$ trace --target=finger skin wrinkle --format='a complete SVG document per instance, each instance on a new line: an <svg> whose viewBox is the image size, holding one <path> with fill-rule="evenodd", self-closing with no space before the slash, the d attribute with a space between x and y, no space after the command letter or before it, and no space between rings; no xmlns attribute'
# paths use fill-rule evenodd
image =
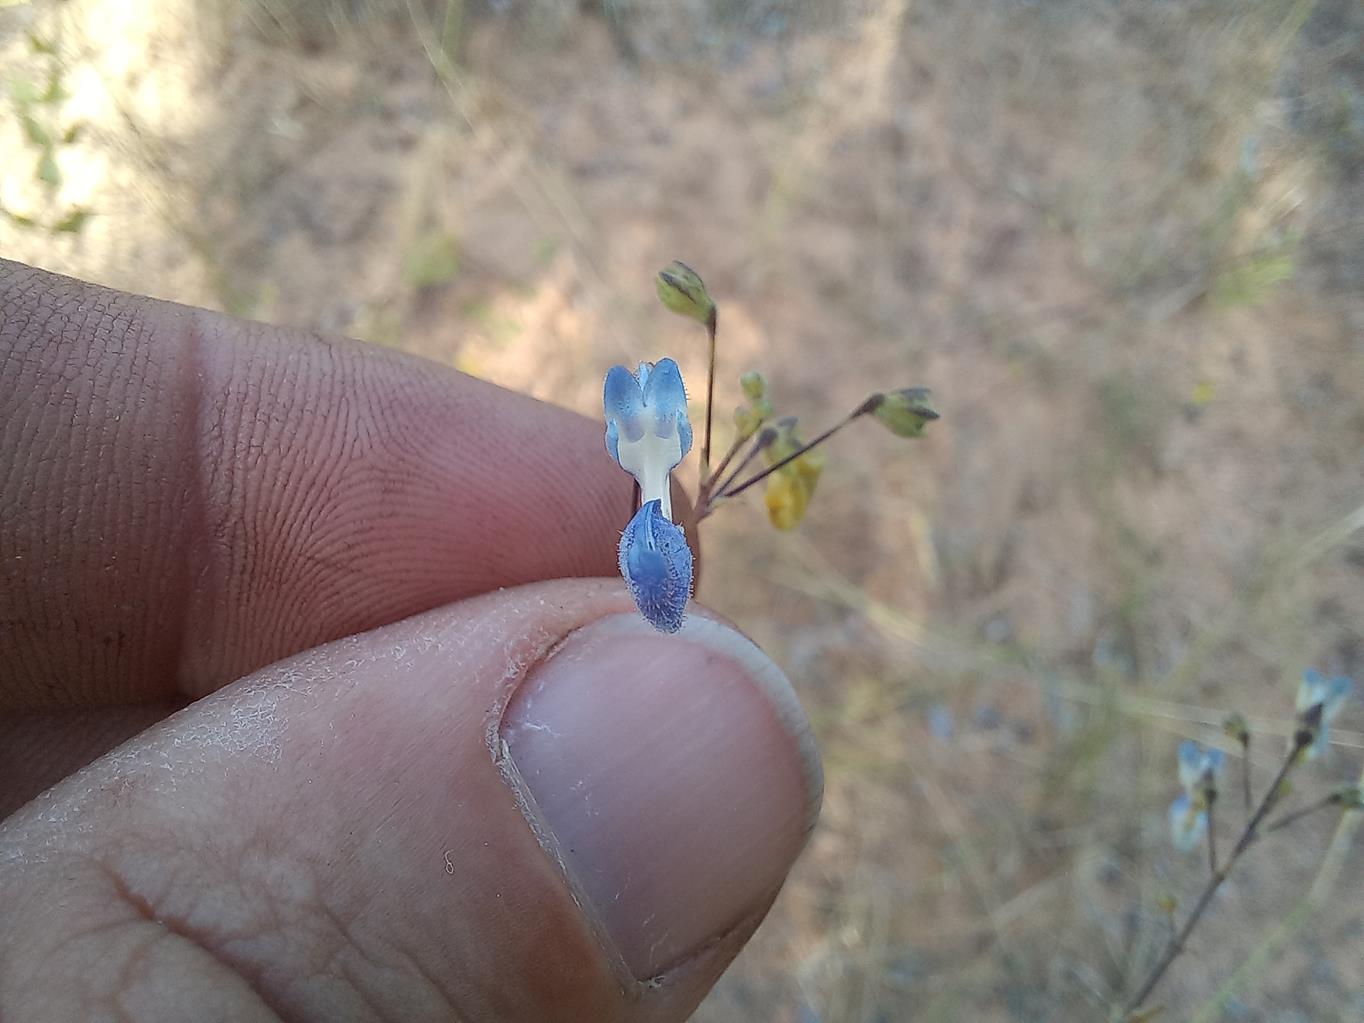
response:
<svg viewBox="0 0 1364 1023"><path fill-rule="evenodd" d="M390 925L381 899L362 896L345 912L332 905L317 866L302 862L275 837L258 834L224 849L166 849L165 838L126 837L119 847L76 858L65 856L21 873L0 870L0 1018L9 1023L63 1019L223 1019L277 1023L322 1019L382 1023L462 1020L429 968L379 933ZM54 901L31 893L53 890L58 877L64 897Z"/></svg>
<svg viewBox="0 0 1364 1023"><path fill-rule="evenodd" d="M0 707L33 709L198 697L288 654L480 593L546 578L611 575L630 491L630 479L604 455L599 423L400 353L112 292L0 260L0 593L0 664L13 667Z"/></svg>
<svg viewBox="0 0 1364 1023"><path fill-rule="evenodd" d="M242 980L281 1020L335 1019L387 1021L447 1020L457 1018L450 997L416 959L399 948L393 935L379 936L387 925L384 899L362 892L336 890L327 883L324 866L311 861L277 831L256 829L241 837L224 836L211 847L183 848L169 853L164 842L126 841L103 858L103 867L120 899L148 919L189 942Z"/></svg>
<svg viewBox="0 0 1364 1023"><path fill-rule="evenodd" d="M43 1023L50 1020L115 1019L148 1023L184 1019L229 1019L246 1023L281 1023L281 1018L247 982L220 962L191 935L168 924L139 899L131 898L115 876L87 859L67 859L31 877L4 877L6 897L0 903L0 1017L10 1023ZM39 899L34 892L62 890L61 899Z"/></svg>
<svg viewBox="0 0 1364 1023"><path fill-rule="evenodd" d="M154 333L138 314L139 300L31 271L11 272L0 266L0 352L4 352L0 382L0 468L6 513L0 523L0 621L16 623L0 631L0 659L15 671L5 690L10 705L59 706L92 701L92 680L99 680L98 702L128 701L145 694L146 679L173 675L174 639L181 631L150 612L152 607L182 607L183 573L177 569L187 507L176 484L184 478L184 444L177 439L176 396L149 362ZM145 534L160 538L154 547L137 542Z"/></svg>

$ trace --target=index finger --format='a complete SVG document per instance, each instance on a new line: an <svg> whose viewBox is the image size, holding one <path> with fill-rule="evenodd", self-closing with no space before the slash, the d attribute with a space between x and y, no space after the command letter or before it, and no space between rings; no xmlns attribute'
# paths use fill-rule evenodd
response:
<svg viewBox="0 0 1364 1023"><path fill-rule="evenodd" d="M604 453L601 426L583 417L400 353L111 291L0 260L0 666L0 709L119 703L194 697L299 650L491 589L547 578L611 574L632 483Z"/></svg>

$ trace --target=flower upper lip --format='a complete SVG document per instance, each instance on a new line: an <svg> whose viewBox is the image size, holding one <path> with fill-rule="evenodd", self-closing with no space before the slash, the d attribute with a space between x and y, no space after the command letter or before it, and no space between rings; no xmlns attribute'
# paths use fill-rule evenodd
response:
<svg viewBox="0 0 1364 1023"><path fill-rule="evenodd" d="M615 366L607 373L604 389L607 449L620 466L632 474L640 485L643 503L659 500L664 517L672 518L669 475L692 447L692 431L687 413L686 393L679 368L672 359L665 358L655 364L641 363L637 373L632 373L624 366Z"/></svg>

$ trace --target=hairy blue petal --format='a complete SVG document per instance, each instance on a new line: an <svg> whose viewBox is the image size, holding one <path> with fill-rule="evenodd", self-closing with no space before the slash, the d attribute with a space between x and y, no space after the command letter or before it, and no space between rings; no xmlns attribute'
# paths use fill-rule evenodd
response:
<svg viewBox="0 0 1364 1023"><path fill-rule="evenodd" d="M619 435L630 441L637 441L642 438L646 425L644 419L644 393L639 381L625 366L616 365L609 370L605 378L603 402L607 424L616 424Z"/></svg>
<svg viewBox="0 0 1364 1023"><path fill-rule="evenodd" d="M657 499L642 505L625 529L619 546L619 567L640 612L654 627L664 632L675 632L681 627L687 602L691 594L693 574L693 557L682 530L664 515Z"/></svg>
<svg viewBox="0 0 1364 1023"><path fill-rule="evenodd" d="M693 439L693 432L685 407L676 417L678 435L680 440L681 457L685 457L692 447Z"/></svg>
<svg viewBox="0 0 1364 1023"><path fill-rule="evenodd" d="M691 447L691 430L687 414L687 398L680 370L675 361L669 358L664 358L654 365L643 384L645 405L648 409L652 420L651 425L658 437L668 437L676 430L682 438L681 456L685 456Z"/></svg>

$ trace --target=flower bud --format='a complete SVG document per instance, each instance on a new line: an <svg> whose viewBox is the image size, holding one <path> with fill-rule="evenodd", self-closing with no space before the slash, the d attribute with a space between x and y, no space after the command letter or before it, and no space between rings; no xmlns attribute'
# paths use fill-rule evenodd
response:
<svg viewBox="0 0 1364 1023"><path fill-rule="evenodd" d="M1250 740L1250 734L1247 720L1243 714L1238 711L1232 713L1225 718L1222 724L1222 728L1225 735L1234 740L1244 747L1248 745Z"/></svg>
<svg viewBox="0 0 1364 1023"><path fill-rule="evenodd" d="M1331 802L1346 809L1364 809L1364 793L1359 785L1342 787L1334 791L1331 795Z"/></svg>
<svg viewBox="0 0 1364 1023"><path fill-rule="evenodd" d="M657 275L655 283L658 295L664 306L675 313L694 319L714 330L717 310L700 277L694 270L679 261L674 261Z"/></svg>
<svg viewBox="0 0 1364 1023"><path fill-rule="evenodd" d="M927 423L939 418L939 413L931 406L929 389L924 388L907 388L878 395L880 400L870 399L872 414L892 432L901 437L913 438L921 435Z"/></svg>
<svg viewBox="0 0 1364 1023"><path fill-rule="evenodd" d="M762 374L755 369L742 375L740 381L741 387L745 396L752 402L757 403L765 400L767 391L767 382Z"/></svg>
<svg viewBox="0 0 1364 1023"><path fill-rule="evenodd" d="M764 398L757 400L749 405L741 406L735 409L734 418L735 424L739 432L741 441L752 437L774 413L771 403Z"/></svg>

